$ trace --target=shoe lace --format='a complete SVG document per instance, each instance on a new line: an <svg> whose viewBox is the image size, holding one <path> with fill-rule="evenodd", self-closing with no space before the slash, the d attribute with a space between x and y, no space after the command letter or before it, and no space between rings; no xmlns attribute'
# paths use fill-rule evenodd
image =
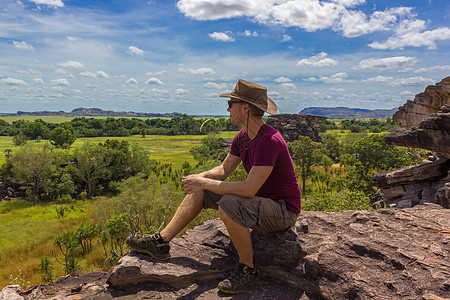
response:
<svg viewBox="0 0 450 300"><path fill-rule="evenodd" d="M236 270L234 274L232 275L230 279L229 279L231 283L235 283L236 281L240 281L240 280L246 273L243 269L244 267L240 265Z"/></svg>

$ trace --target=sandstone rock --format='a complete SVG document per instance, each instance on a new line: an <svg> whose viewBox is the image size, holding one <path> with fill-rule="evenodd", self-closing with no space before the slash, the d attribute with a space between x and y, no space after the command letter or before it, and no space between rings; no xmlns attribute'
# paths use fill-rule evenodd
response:
<svg viewBox="0 0 450 300"><path fill-rule="evenodd" d="M393 119L399 121L402 127L385 136L386 143L400 146L427 149L437 153L430 156L432 163L427 162L419 166L408 167L376 175L372 178L374 185L380 188L376 199L377 203L385 202L389 206L406 207L427 202L441 203L447 208L449 200L449 194L443 186L449 181L450 177L444 178L450 169L449 163L441 158L450 159L450 76L433 86L428 86L423 93L416 95L414 102L409 101L394 115Z"/></svg>
<svg viewBox="0 0 450 300"><path fill-rule="evenodd" d="M18 285L12 285L4 287L0 293L0 300L23 300L24 298L19 294L20 290L20 286Z"/></svg>
<svg viewBox="0 0 450 300"><path fill-rule="evenodd" d="M283 233L264 234L253 230L252 234L256 261L264 277L271 281L280 281L293 287L305 290L310 297L317 299L391 299L395 298L410 299L420 299L425 292L431 292L442 297L450 297L450 292L445 284L450 274L450 236L439 231L450 228L449 211L432 206L399 210L385 209L373 212L349 211L338 213L316 212L303 212L294 229ZM168 283L174 286L188 285L200 278L199 273L208 274L207 268L211 268L211 275L208 279L228 272L237 258L224 231L223 225L219 221L215 220L193 230L184 238L176 242L172 251L175 262L158 262L131 252L113 271L110 276L110 283L115 286L124 287L133 283L147 281ZM179 251L195 260L198 253L198 241L206 241L201 244L204 249L199 261L207 266L203 269L199 269L200 265L196 263L187 265L189 270L176 277L171 270L175 264L184 265L179 263ZM300 221L306 221L309 233L304 233L305 224ZM122 267L126 270L135 270L121 272Z"/></svg>
<svg viewBox="0 0 450 300"><path fill-rule="evenodd" d="M430 295L443 298L450 298L450 221L447 210L438 205L430 204L406 209L383 209L376 211L345 211L340 213L320 212L302 212L294 228L282 233L263 233L252 230L252 237L255 253L255 262L259 267L263 276L263 282L241 294L234 296L223 294L216 289L217 282L229 274L237 262L237 255L221 220L212 220L187 232L185 236L172 242L171 259L165 262L157 261L132 251L124 257L109 275L102 273L88 274L77 278L65 277L51 285L33 287L23 293L24 299L229 299L399 299L429 299Z"/></svg>
<svg viewBox="0 0 450 300"><path fill-rule="evenodd" d="M423 93L416 95L414 101L408 101L394 114L393 119L401 124L402 127L418 126L423 119L434 113L438 112L441 107L447 104L450 104L450 77L446 77L440 82L434 85L428 86Z"/></svg>
<svg viewBox="0 0 450 300"><path fill-rule="evenodd" d="M278 114L276 115L272 115L268 117L267 124L278 130L282 135L286 142L290 142L298 139L299 135L305 136L309 136L313 141L320 142L321 140L319 134L319 128L321 124L326 122L326 117L322 116L309 115L301 114Z"/></svg>
<svg viewBox="0 0 450 300"><path fill-rule="evenodd" d="M450 208L450 183L446 183L443 188L438 189L435 198L435 203L440 205L446 208Z"/></svg>
<svg viewBox="0 0 450 300"><path fill-rule="evenodd" d="M373 185L380 188L378 192L382 194L377 197L377 201L380 197L388 206L400 208L412 207L418 204L431 203L437 203L435 198L439 189L443 187L448 180L447 176L450 165L450 160L443 158L433 161L426 161L420 165L414 166L410 166L391 171L381 173L373 176L372 181ZM442 200L443 204L446 201Z"/></svg>
<svg viewBox="0 0 450 300"><path fill-rule="evenodd" d="M450 158L450 113L436 113L423 120L419 125L419 127L400 128L385 136L386 143L401 146L426 149L437 152L447 158Z"/></svg>
<svg viewBox="0 0 450 300"><path fill-rule="evenodd" d="M416 166L409 166L398 169L377 174L372 177L372 184L377 187L382 187L386 188L402 184L407 184L430 179L438 179L443 178L447 176L448 169L450 168L450 160L443 158L433 161L425 161L421 164Z"/></svg>

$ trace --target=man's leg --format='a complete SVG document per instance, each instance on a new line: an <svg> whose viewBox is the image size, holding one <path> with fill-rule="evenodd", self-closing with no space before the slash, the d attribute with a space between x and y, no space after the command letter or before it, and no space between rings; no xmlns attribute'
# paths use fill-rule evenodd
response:
<svg viewBox="0 0 450 300"><path fill-rule="evenodd" d="M162 239L168 242L170 241L188 225L191 221L195 219L201 211L203 207L204 197L203 191L198 193L188 194L179 206L175 214L169 223L160 233Z"/></svg>
<svg viewBox="0 0 450 300"><path fill-rule="evenodd" d="M219 211L220 217L226 227L228 232L239 255L240 263L244 264L254 269L253 258L253 252L251 239L250 232L249 228L240 225L230 218L223 209L219 205Z"/></svg>
<svg viewBox="0 0 450 300"><path fill-rule="evenodd" d="M166 260L170 258L170 249L169 242L180 232L199 214L203 207L204 197L204 192L198 193L188 194L179 206L174 216L166 228L159 233L152 234L141 238L134 235L129 236L126 241L127 245L133 250L150 255L150 256L159 260Z"/></svg>

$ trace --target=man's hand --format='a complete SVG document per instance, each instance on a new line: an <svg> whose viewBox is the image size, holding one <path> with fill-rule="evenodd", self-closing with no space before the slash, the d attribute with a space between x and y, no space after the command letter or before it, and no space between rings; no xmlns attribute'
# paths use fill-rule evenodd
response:
<svg viewBox="0 0 450 300"><path fill-rule="evenodd" d="M199 174L193 174L182 178L181 185L186 193L190 194L193 193L198 192L202 192L204 189L203 184L207 179L201 175Z"/></svg>

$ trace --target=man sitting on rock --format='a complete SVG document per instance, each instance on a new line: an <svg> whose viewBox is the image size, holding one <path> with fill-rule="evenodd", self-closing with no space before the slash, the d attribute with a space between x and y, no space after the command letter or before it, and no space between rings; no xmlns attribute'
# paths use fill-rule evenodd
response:
<svg viewBox="0 0 450 300"><path fill-rule="evenodd" d="M159 260L170 259L169 242L179 233L205 208L218 209L221 219L224 223L238 253L240 263L234 276L219 283L217 288L226 293L239 293L260 280L260 275L254 264L250 228L266 232L285 231L295 224L300 208L300 191L293 164L285 141L278 131L263 122L264 111L273 115L277 110L275 103L267 97L267 89L257 84L242 80L239 80L233 91L219 96L230 98L227 110L230 114L231 123L243 127L234 138L229 153L221 165L203 173L190 175L183 178L181 184L187 194L169 224L159 233L143 237L131 236L125 241L129 247L136 251L147 254ZM226 182L225 179L229 177L241 162L248 174L245 181Z"/></svg>

